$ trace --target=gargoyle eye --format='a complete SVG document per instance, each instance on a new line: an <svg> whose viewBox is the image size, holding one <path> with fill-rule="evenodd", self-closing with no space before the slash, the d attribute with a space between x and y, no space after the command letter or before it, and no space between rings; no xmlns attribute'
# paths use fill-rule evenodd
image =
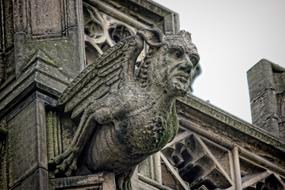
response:
<svg viewBox="0 0 285 190"><path fill-rule="evenodd" d="M171 56L172 54L174 58L179 58L183 57L184 53L183 49L179 48L171 48L170 50Z"/></svg>

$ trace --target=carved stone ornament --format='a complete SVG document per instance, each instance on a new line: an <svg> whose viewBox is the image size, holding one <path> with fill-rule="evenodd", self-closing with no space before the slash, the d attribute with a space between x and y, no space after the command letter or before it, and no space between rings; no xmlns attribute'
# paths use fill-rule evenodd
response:
<svg viewBox="0 0 285 190"><path fill-rule="evenodd" d="M119 21L110 16L99 11L98 9L86 2L83 3L84 15L84 22L85 44L86 60L87 64L91 64L93 61L95 59L102 55L104 51L113 46L120 41L130 36L135 34L135 29L127 24Z"/></svg>
<svg viewBox="0 0 285 190"><path fill-rule="evenodd" d="M147 29L138 31L136 35L125 38L109 49L100 57L86 67L73 81L58 100L58 106L62 107L65 113L70 113L70 117L79 124L69 148L61 154L50 160L50 169L54 170L55 176L70 176L77 170L78 159L80 156L80 163L91 173L103 171L111 171L115 173L118 189L124 190L131 189L130 178L136 165L152 154L160 150L175 137L178 129L178 122L175 104L176 98L186 95L190 90L191 84L199 71L199 56L188 32L182 31L174 35L165 36L157 29ZM136 63L137 58L143 49L145 43L149 46L149 50L144 60L140 63Z"/></svg>

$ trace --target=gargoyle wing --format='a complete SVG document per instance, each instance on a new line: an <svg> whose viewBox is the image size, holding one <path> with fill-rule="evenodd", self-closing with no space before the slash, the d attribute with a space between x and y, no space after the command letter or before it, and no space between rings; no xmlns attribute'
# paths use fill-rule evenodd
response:
<svg viewBox="0 0 285 190"><path fill-rule="evenodd" d="M137 58L143 48L143 40L140 36L136 35L127 38L118 43L114 46L107 50L101 57L94 61L94 63L87 66L72 82L63 93L58 101L58 105L64 105L64 112L72 112L71 117L74 118L80 115L89 104L95 102L95 101L104 97L112 90L118 90L122 86L124 82L130 80L134 80L134 76L135 64Z"/></svg>

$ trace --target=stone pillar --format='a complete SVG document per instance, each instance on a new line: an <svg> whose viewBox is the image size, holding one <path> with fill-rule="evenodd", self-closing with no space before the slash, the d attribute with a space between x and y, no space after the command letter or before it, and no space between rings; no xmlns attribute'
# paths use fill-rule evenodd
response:
<svg viewBox="0 0 285 190"><path fill-rule="evenodd" d="M63 151L68 145L73 133L73 126L65 130L58 122L60 118L61 108L56 106L56 100L70 83L85 67L85 59L83 9L82 0L0 0L0 150L0 190L39 189L65 189L76 188L80 189L91 188L115 189L114 175L103 175L102 179L96 174L87 177L80 173L70 177L62 178L55 178L48 170L48 160ZM107 0L85 0L97 11L93 13L103 19L102 24L106 24L110 27L105 29L104 34L109 35L113 28L124 26L135 29L156 26L169 35L179 30L178 15L170 10L148 1L132 0L123 1ZM105 51L106 47L99 41L100 48ZM110 43L114 45L116 41Z"/></svg>
<svg viewBox="0 0 285 190"><path fill-rule="evenodd" d="M285 112L282 108L282 100L284 96L285 86L285 69L265 59L262 59L248 71L247 75L248 77L248 83L249 87L250 99L252 114L252 120L253 124L265 130L274 136L278 138L284 138L284 125L282 128L282 120L284 124L284 112Z"/></svg>
<svg viewBox="0 0 285 190"><path fill-rule="evenodd" d="M82 10L82 4L81 0L60 0L62 1L52 0L47 1L45 0L15 0L13 9L14 11L14 28L15 32L14 36L15 42L15 52L16 74L18 78L20 76L30 59L39 51L43 52L46 56L50 58L57 67L62 69L68 75L71 77L75 76L83 69L84 65L83 21Z"/></svg>
<svg viewBox="0 0 285 190"><path fill-rule="evenodd" d="M22 102L11 112L7 116L7 126L8 132L7 143L7 158L8 166L7 170L8 184L8 189L14 190L23 189L33 189L44 190L48 189L48 172L47 161L46 138L45 115L45 102L40 97L39 93L34 93L28 98Z"/></svg>
<svg viewBox="0 0 285 190"><path fill-rule="evenodd" d="M6 120L6 126L0 126L8 131L5 140L5 153L0 153L0 189L6 190L31 189L44 190L49 189L47 145L46 118L46 105L56 105L53 99L59 96L70 82L84 67L84 50L82 4L82 0L0 0L0 82L0 120Z"/></svg>

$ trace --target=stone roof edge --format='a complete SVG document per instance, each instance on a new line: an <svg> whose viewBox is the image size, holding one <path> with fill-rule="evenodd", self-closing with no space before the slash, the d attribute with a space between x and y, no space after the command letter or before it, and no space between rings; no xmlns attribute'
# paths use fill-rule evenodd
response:
<svg viewBox="0 0 285 190"><path fill-rule="evenodd" d="M256 126L245 121L213 105L193 95L188 95L188 96L184 98L180 98L179 101L213 118L239 131L257 139L258 140L282 150L284 153L285 149L285 143L274 137L265 131L261 129Z"/></svg>

